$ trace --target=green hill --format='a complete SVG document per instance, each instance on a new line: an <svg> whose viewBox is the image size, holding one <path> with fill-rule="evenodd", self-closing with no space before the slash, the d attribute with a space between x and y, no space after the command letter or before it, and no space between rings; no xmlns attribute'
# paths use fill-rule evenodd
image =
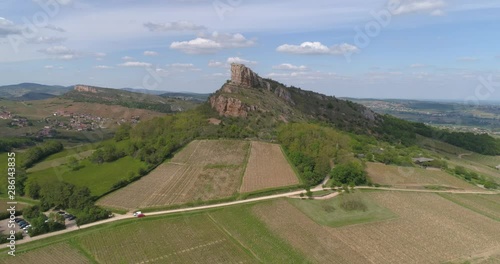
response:
<svg viewBox="0 0 500 264"><path fill-rule="evenodd" d="M76 85L73 90L63 95L62 98L72 100L78 102L85 102L124 106L130 108L135 108L151 110L159 112L168 113L188 110L195 107L197 103L193 101L182 100L173 98L166 98L156 95L132 92L118 89L114 89L82 85Z"/></svg>

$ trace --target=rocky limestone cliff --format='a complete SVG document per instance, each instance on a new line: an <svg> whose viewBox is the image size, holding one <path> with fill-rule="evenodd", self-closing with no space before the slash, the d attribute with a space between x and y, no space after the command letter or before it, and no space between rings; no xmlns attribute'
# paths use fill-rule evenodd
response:
<svg viewBox="0 0 500 264"><path fill-rule="evenodd" d="M75 85L74 90L80 92L84 92L97 93L97 89L95 87L83 85Z"/></svg>
<svg viewBox="0 0 500 264"><path fill-rule="evenodd" d="M270 89L270 83L265 81L255 73L249 68L242 64L233 63L231 66L231 82L235 85L247 87L261 87L265 88Z"/></svg>
<svg viewBox="0 0 500 264"><path fill-rule="evenodd" d="M239 99L235 98L228 94L241 92L241 89L260 89L272 93L277 97L293 105L294 105L290 92L284 87L280 85L272 84L259 76L249 68L242 64L233 63L231 66L231 80L227 83L214 95L209 99L211 105L221 116L246 117L249 111L255 111L260 110L265 111L265 109L261 109L255 105L250 105L246 104Z"/></svg>
<svg viewBox="0 0 500 264"><path fill-rule="evenodd" d="M240 100L235 98L230 97L226 97L222 95L212 96L210 99L210 103L215 110L219 113L219 115L225 116L238 117L246 117L249 111L253 111L257 110L257 106L249 106L245 104Z"/></svg>

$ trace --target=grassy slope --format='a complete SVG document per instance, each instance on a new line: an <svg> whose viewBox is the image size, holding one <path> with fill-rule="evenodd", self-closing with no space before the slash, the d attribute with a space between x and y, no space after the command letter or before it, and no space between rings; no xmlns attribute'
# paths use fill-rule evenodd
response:
<svg viewBox="0 0 500 264"><path fill-rule="evenodd" d="M29 174L29 180L35 180L41 182L48 182L60 180L80 186L87 186L91 191L92 195L99 196L110 190L112 186L120 180L129 178L129 172L137 172L140 167L145 167L144 163L136 159L129 157L125 157L111 163L95 164L85 159L82 163L85 167L76 171L72 171L64 166L37 171Z"/></svg>
<svg viewBox="0 0 500 264"><path fill-rule="evenodd" d="M319 224L332 227L338 227L355 224L385 220L397 217L394 213L387 209L364 197L362 193L357 193L353 194L341 194L344 195L359 195L368 209L365 211L346 211L340 207L340 204L342 197L337 197L332 199L322 200L313 200L287 199L291 204L295 206L305 214Z"/></svg>

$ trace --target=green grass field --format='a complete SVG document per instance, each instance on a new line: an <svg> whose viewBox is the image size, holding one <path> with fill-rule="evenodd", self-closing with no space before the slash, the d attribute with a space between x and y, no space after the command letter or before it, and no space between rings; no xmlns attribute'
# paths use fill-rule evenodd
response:
<svg viewBox="0 0 500 264"><path fill-rule="evenodd" d="M47 159L43 161L38 163L32 167L27 170L28 173L44 170L55 167L58 167L67 163L70 157L74 157L78 160L81 160L90 156L94 151L95 150L87 150L80 152L71 154L71 152L68 152L64 151L66 155L58 158L55 158ZM57 153L53 155L57 155L60 153Z"/></svg>
<svg viewBox="0 0 500 264"><path fill-rule="evenodd" d="M146 164L136 159L127 156L125 157L110 163L96 164L84 159L81 163L84 167L76 171L72 171L66 166L61 166L38 171L28 174L28 181L34 180L40 182L51 182L60 180L79 186L87 186L91 191L92 195L99 196L111 190L112 186L119 181L130 178L130 172L137 174L139 168L147 166Z"/></svg>
<svg viewBox="0 0 500 264"><path fill-rule="evenodd" d="M355 224L386 220L397 217L396 215L388 209L377 204L369 199L361 191L356 193L348 194L343 194L334 198L325 200L288 199L289 202L320 225L334 227L338 227ZM366 206L366 211L346 211L339 205L344 197L348 198L349 195L358 197Z"/></svg>

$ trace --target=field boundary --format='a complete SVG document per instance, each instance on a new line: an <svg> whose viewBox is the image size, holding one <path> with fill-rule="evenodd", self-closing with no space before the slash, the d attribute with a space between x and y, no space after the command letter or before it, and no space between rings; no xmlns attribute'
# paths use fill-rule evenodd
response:
<svg viewBox="0 0 500 264"><path fill-rule="evenodd" d="M211 216L209 212L207 214L208 217L218 229L231 239L235 244L239 246L250 255L252 256L260 262L263 263L261 259L259 259L257 255L250 249L246 247L237 239L225 228L220 224Z"/></svg>
<svg viewBox="0 0 500 264"><path fill-rule="evenodd" d="M299 180L299 184L302 185L304 184L304 181L301 175L298 170L295 166L291 161L288 156L286 152L283 148L281 144L278 144L282 153L289 165L291 167L295 174L298 180Z"/></svg>
<svg viewBox="0 0 500 264"><path fill-rule="evenodd" d="M242 171L239 184L238 186L239 186L235 194L239 194L241 192L241 188L243 184L243 180L246 170L250 156L251 148L252 150L252 142L254 141L249 141L247 147L248 145L248 147L243 165Z"/></svg>
<svg viewBox="0 0 500 264"><path fill-rule="evenodd" d="M489 215L485 214L479 210L472 207L454 199L450 198L449 196L454 195L449 193L447 198L447 196L440 193L438 193L439 196L460 206L472 211L481 215L489 218L496 221L500 222L500 218L496 218ZM476 194L467 194L470 195L478 195ZM463 193L462 195L464 195ZM467 195L466 193L465 195ZM483 199L482 197L481 199Z"/></svg>

